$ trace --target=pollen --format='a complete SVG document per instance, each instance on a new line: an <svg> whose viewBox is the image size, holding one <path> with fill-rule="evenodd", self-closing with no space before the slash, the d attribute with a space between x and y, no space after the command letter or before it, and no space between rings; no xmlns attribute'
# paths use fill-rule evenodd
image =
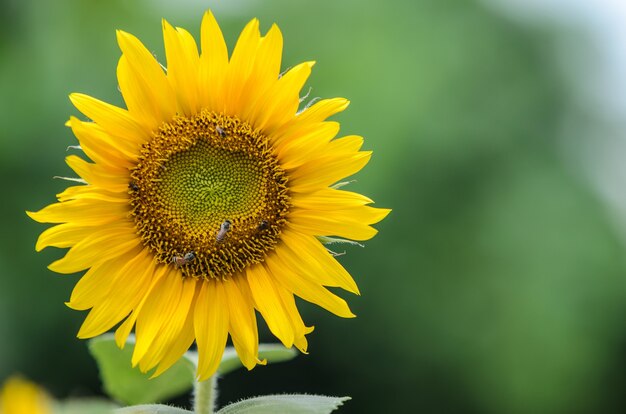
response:
<svg viewBox="0 0 626 414"><path fill-rule="evenodd" d="M132 180L129 184L132 212L138 234L159 262L179 267L184 277L203 278L226 278L254 263L262 262L265 256L277 243L290 206L286 175L281 168L265 136L237 118L206 111L191 117L178 117L158 130L152 140L143 145L138 163L131 173Z"/></svg>

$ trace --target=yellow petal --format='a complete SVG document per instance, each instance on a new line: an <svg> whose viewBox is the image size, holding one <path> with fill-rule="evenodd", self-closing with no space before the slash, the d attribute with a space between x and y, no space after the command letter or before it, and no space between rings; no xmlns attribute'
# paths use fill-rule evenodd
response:
<svg viewBox="0 0 626 414"><path fill-rule="evenodd" d="M266 257L266 263L272 274L284 287L298 296L305 300L318 305L340 317L349 318L356 316L350 310L347 304L344 300L333 294L319 284L312 281L294 272L281 260L277 254L271 254Z"/></svg>
<svg viewBox="0 0 626 414"><path fill-rule="evenodd" d="M117 227L109 227L101 232L94 233L73 246L62 259L57 260L48 266L49 269L57 273L70 274L86 269L106 259L111 259L120 257L126 255L132 249L140 244L141 240L134 233L134 229L123 226Z"/></svg>
<svg viewBox="0 0 626 414"><path fill-rule="evenodd" d="M142 103L146 109L151 111L150 116L142 118L146 125L153 129L159 126L161 122L169 122L176 112L176 97L160 65L154 57L136 37L128 33L117 30L117 37L119 46L123 53L123 57L120 61L124 83L119 77L120 72L118 67L118 78L125 101L128 97L133 104L128 106L131 113ZM147 115L142 110L142 116Z"/></svg>
<svg viewBox="0 0 626 414"><path fill-rule="evenodd" d="M294 345L304 354L308 354L307 350L308 348L308 342L305 336L303 335L295 338ZM313 327L311 327L311 332L313 329Z"/></svg>
<svg viewBox="0 0 626 414"><path fill-rule="evenodd" d="M301 208L305 210L315 210L319 211L336 210L341 210L355 207L359 207L374 202L370 198L359 193L329 188L324 188L312 193L297 193L292 199L292 204L297 208Z"/></svg>
<svg viewBox="0 0 626 414"><path fill-rule="evenodd" d="M130 66L127 56L122 55L118 61L117 70L117 76L119 88L128 109L133 116L142 126L147 131L154 131L166 119L162 120L160 110L150 89L150 85L137 73Z"/></svg>
<svg viewBox="0 0 626 414"><path fill-rule="evenodd" d="M51 227L42 232L37 241L35 249L39 251L46 247L54 247L63 248L70 247L81 241L92 234L94 231L94 227L82 225L78 225L73 223L65 223Z"/></svg>
<svg viewBox="0 0 626 414"><path fill-rule="evenodd" d="M57 198L60 202L64 202L72 200L84 199L97 200L114 203L121 203L128 204L129 200L128 191L113 192L89 185L80 185L76 186L67 187L62 193L57 194Z"/></svg>
<svg viewBox="0 0 626 414"><path fill-rule="evenodd" d="M391 209L375 208L368 206L361 206L352 208L340 210L326 210L323 214L319 214L319 210L314 209L310 210L295 208L290 212L289 218L289 222L292 227L300 230L304 233L316 236L338 236L354 240L367 240L376 234L376 230L368 226L377 223L383 219L390 213Z"/></svg>
<svg viewBox="0 0 626 414"><path fill-rule="evenodd" d="M72 116L69 121L72 131L77 138L82 149L89 158L96 163L112 166L131 168L137 159L138 147L137 143L129 140L124 140L116 138L109 134L101 127L95 123L84 122Z"/></svg>
<svg viewBox="0 0 626 414"><path fill-rule="evenodd" d="M309 333L313 330L313 327L306 327L296 306L294 295L289 291L280 283L276 279L269 269L266 264L264 264L276 290L280 297L281 301L290 320L294 334L294 344L301 352L306 353L307 351L307 342L305 335Z"/></svg>
<svg viewBox="0 0 626 414"><path fill-rule="evenodd" d="M191 309L196 290L196 279L190 278L182 279L182 288L181 293L171 313L160 313L161 323L158 333L140 362L140 369L145 372L160 364L164 356L170 352L170 357L167 363L173 363L182 356L191 344L192 341L187 342L188 335L181 337L181 334L185 328L189 328L189 324L193 322L190 318ZM172 350L179 352L178 357L172 360L171 353Z"/></svg>
<svg viewBox="0 0 626 414"><path fill-rule="evenodd" d="M371 151L362 151L354 154L348 157L330 155L307 163L288 173L291 179L290 191L299 192L308 192L315 191L328 186L343 178L353 175L364 167L369 161L371 157Z"/></svg>
<svg viewBox="0 0 626 414"><path fill-rule="evenodd" d="M294 271L308 277L313 281L317 280L323 285L328 286L339 287L352 293L359 294L359 290L353 278L316 238L285 229L281 237L284 242L284 248L277 252L283 260L288 262Z"/></svg>
<svg viewBox="0 0 626 414"><path fill-rule="evenodd" d="M228 62L228 53L224 39L220 28L211 12L207 10L202 21L201 32L201 39L202 51L200 61L199 77L200 97L200 106L216 111L222 110L223 106L221 103L223 99L224 79L227 70Z"/></svg>
<svg viewBox="0 0 626 414"><path fill-rule="evenodd" d="M283 168L289 170L301 165L308 161L313 157L319 158L321 153L325 151L329 142L336 136L340 128L339 123L335 122L322 122L324 123L311 124L306 128L302 128L298 135L288 140L284 140L275 144L277 148L277 156L280 161Z"/></svg>
<svg viewBox="0 0 626 414"><path fill-rule="evenodd" d="M253 19L245 27L239 37L230 60L225 81L224 105L223 110L226 115L237 116L241 111L241 96L246 82L252 71L255 58L260 41L259 22L257 19Z"/></svg>
<svg viewBox="0 0 626 414"><path fill-rule="evenodd" d="M170 267L166 273L154 288L142 308L140 313L137 318L136 327L136 342L132 358L132 363L134 367L146 354L155 341L164 322L165 318L174 313L182 295L183 287L183 280L179 271Z"/></svg>
<svg viewBox="0 0 626 414"><path fill-rule="evenodd" d="M168 267L165 265L157 265L148 288L143 295L143 297L126 320L119 326L115 333L115 339L118 347L123 348L128 337L136 322L138 316L147 299L158 282L168 271Z"/></svg>
<svg viewBox="0 0 626 414"><path fill-rule="evenodd" d="M289 316L282 301L282 299L273 282L262 265L256 265L249 268L246 273L247 278L255 305L267 323L270 330L283 343L285 347L289 348L293 345L294 337L294 333Z"/></svg>
<svg viewBox="0 0 626 414"><path fill-rule="evenodd" d="M344 98L333 98L321 100L299 113L274 131L271 138L277 142L294 137L299 137L299 130L308 128L312 125L316 125L333 115L346 109L350 102Z"/></svg>
<svg viewBox="0 0 626 414"><path fill-rule="evenodd" d="M283 42L282 34L276 25L272 25L267 35L261 38L251 73L243 89L240 117L243 119L250 119L258 109L258 105L263 105L268 92L273 85L278 81L280 70Z"/></svg>
<svg viewBox="0 0 626 414"><path fill-rule="evenodd" d="M253 368L258 362L258 334L253 304L247 283L242 274L236 274L230 278L221 282L226 294L229 313L229 330L232 338L233 344L243 364L249 370Z"/></svg>
<svg viewBox="0 0 626 414"><path fill-rule="evenodd" d="M150 378L154 378L160 375L176 363L191 346L195 340L194 329L193 314L191 310L195 307L195 302L192 302L191 309L187 312L186 317L181 330L177 333L177 337L172 342L165 350L165 352L162 356L155 372Z"/></svg>
<svg viewBox="0 0 626 414"><path fill-rule="evenodd" d="M120 268L116 274L109 276L114 278L109 294L99 303L95 304L85 320L78 334L78 338L89 338L102 334L110 329L129 314L132 310L142 299L154 272L154 261L152 255L146 250L131 258Z"/></svg>
<svg viewBox="0 0 626 414"><path fill-rule="evenodd" d="M261 39L255 61L254 65L255 75L260 82L268 82L277 80L280 73L283 44L282 33L276 24L273 24L267 34Z"/></svg>
<svg viewBox="0 0 626 414"><path fill-rule="evenodd" d="M299 113L297 117L299 123L306 122L316 123L325 120L331 116L343 111L348 107L350 102L344 98L333 98L329 99L324 99L317 102Z"/></svg>
<svg viewBox="0 0 626 414"><path fill-rule="evenodd" d="M120 274L120 269L127 263L117 259L113 259L97 263L93 266L82 276L73 289L69 302L65 302L67 306L75 310L87 310L102 302L109 295L113 283ZM141 252L140 247L130 251L129 254L135 256Z"/></svg>
<svg viewBox="0 0 626 414"><path fill-rule="evenodd" d="M301 233L314 236L336 236L348 239L361 241L368 240L375 236L378 231L366 223L353 221L339 220L330 216L322 215L316 211L306 211L300 210L290 215L288 224L291 228Z"/></svg>
<svg viewBox="0 0 626 414"><path fill-rule="evenodd" d="M167 77L177 97L177 101L179 106L179 112L189 116L195 114L199 109L198 85L199 65L199 58L197 46L194 39L188 32L181 28L174 29L167 21L163 20L163 32L167 63Z"/></svg>
<svg viewBox="0 0 626 414"><path fill-rule="evenodd" d="M27 212L27 215L37 222L44 223L60 223L71 222L76 224L93 225L99 225L109 223L116 221L126 221L129 210L129 206L119 203L105 203L99 200L85 199L82 199L52 204L37 212Z"/></svg>
<svg viewBox="0 0 626 414"><path fill-rule="evenodd" d="M305 62L295 66L284 74L268 91L265 96L265 100L258 103L256 113L251 114L251 122L257 128L262 129L267 135L272 135L275 130L284 125L295 116L300 102L299 93L309 76L314 62Z"/></svg>
<svg viewBox="0 0 626 414"><path fill-rule="evenodd" d="M345 209L328 210L324 211L323 217L319 214L319 210L315 209L307 210L298 208L294 208L290 213L290 219L305 217L308 219L312 217L315 223L310 223L311 226L315 225L318 221L323 222L329 221L339 224L352 224L356 225L363 224L368 225L378 223L390 213L391 209L377 208L366 206L359 206L351 208Z"/></svg>
<svg viewBox="0 0 626 414"><path fill-rule="evenodd" d="M362 156L369 152L359 152L364 141L361 136L351 135L332 140L327 136L318 144L314 143L308 146L299 138L284 140L277 145L285 149L282 153L283 168L290 170L293 176L296 177L304 173L320 168L320 164L327 164L351 159L355 157ZM295 159L293 163L290 158L298 156L297 153L304 151L304 154L300 154L300 159ZM309 141L321 141L316 137L312 137ZM305 167L301 169L293 168L301 165ZM314 128L315 124L308 127Z"/></svg>
<svg viewBox="0 0 626 414"><path fill-rule="evenodd" d="M342 153L349 154L355 153L360 150L364 142L363 137L355 135L350 135L340 138L336 139L330 142L327 149L328 153L338 154Z"/></svg>
<svg viewBox="0 0 626 414"><path fill-rule="evenodd" d="M228 336L229 317L228 304L225 291L221 281L209 280L203 282L196 303L194 314L194 329L197 342L199 358L198 367L198 380L204 381L214 374L220 364Z"/></svg>
<svg viewBox="0 0 626 414"><path fill-rule="evenodd" d="M75 155L66 156L66 163L82 178L88 183L113 192L127 192L130 179L129 172L127 169L105 166L88 162Z"/></svg>
<svg viewBox="0 0 626 414"><path fill-rule="evenodd" d="M77 93L73 93L69 97L74 106L85 115L96 123L108 133L115 137L116 141L123 142L122 147L129 146L136 149L143 143L150 139L150 132L143 128L128 111L86 95Z"/></svg>

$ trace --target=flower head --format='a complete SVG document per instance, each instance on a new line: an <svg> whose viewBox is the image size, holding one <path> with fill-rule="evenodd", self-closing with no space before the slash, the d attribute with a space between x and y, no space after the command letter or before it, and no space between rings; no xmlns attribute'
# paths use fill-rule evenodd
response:
<svg viewBox="0 0 626 414"><path fill-rule="evenodd" d="M340 125L326 119L348 107L344 98L324 99L299 111L301 90L310 73L314 62L298 64L281 75L282 34L275 25L261 38L257 19L251 21L242 32L230 58L220 29L210 11L205 14L201 30L201 54L189 32L163 22L167 67L166 71L134 36L118 30L118 42L122 52L116 73L127 110L81 94L72 94L69 99L91 122L72 117L68 123L90 161L71 154L66 160L83 182L58 194L58 202L30 215L36 221L57 224L40 234L36 250L49 246L70 248L65 256L48 267L61 274L87 270L75 287L67 306L79 310L91 309L78 334L82 339L100 335L123 321L115 332L118 345L122 347L134 326L136 338L133 360L144 371L156 368L155 376L167 369L196 341L199 353L198 376L203 379L215 373L229 335L243 363L249 370L259 362L256 310L263 316L273 334L286 346L306 351L309 328L303 322L294 302L294 295L319 305L340 317L353 317L345 301L325 288L334 286L358 294L354 280L317 238L335 236L351 240L367 240L377 233L370 225L383 219L390 210L369 207L372 200L360 194L339 189L336 182L359 171L368 162L371 152L360 150L363 140L359 135L336 138Z"/></svg>
<svg viewBox="0 0 626 414"><path fill-rule="evenodd" d="M0 391L0 414L48 414L52 412L51 405L51 400L45 392L32 383L19 377L11 377L5 383Z"/></svg>

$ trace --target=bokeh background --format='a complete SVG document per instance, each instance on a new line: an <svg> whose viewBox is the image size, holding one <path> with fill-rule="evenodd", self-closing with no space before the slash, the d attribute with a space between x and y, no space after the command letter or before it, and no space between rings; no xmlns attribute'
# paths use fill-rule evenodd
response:
<svg viewBox="0 0 626 414"><path fill-rule="evenodd" d="M64 253L54 248L35 254L35 238L46 227L28 220L24 212L48 205L67 184L51 177L70 173L63 161L67 146L76 144L64 121L75 113L66 96L76 90L122 106L114 73L120 53L115 41L115 28L137 34L163 62L160 17L197 35L203 10L212 7L232 48L240 30L251 17L260 17L263 32L277 22L285 37L284 68L312 58L318 61L309 83L314 97L348 96L353 105L338 117L344 134L362 134L375 157L352 187L395 211L379 226L380 234L363 248L352 248L340 259L358 281L363 296L347 298L358 318L344 321L302 302L304 320L317 326L310 338L310 354L290 362L232 374L221 381L221 403L264 393L299 392L353 396L341 413L415 412L434 413L563 413L626 412L626 247L624 243L626 120L625 12L619 1L515 0L338 0L222 0L218 1L124 0L0 1L0 288L0 382L17 371L43 385L59 398L101 395L98 372L84 342L74 337L84 316L63 306L80 275L64 276L47 271L46 266ZM262 340L272 340L264 329Z"/></svg>

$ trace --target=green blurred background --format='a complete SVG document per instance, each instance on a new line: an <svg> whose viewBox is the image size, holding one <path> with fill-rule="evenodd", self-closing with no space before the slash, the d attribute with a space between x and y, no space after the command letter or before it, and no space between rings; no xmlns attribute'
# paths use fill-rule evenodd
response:
<svg viewBox="0 0 626 414"><path fill-rule="evenodd" d="M563 39L574 37L580 54L591 47L580 33L544 24L524 25L472 0L343 0L189 1L1 0L0 5L0 182L3 192L0 214L0 382L17 371L43 385L59 398L100 395L98 373L83 341L74 338L84 316L63 306L79 276L54 275L45 266L64 253L53 248L36 255L33 243L45 226L30 221L23 212L47 206L67 184L51 177L70 173L63 162L67 146L76 144L64 121L75 113L66 96L76 90L122 106L114 73L120 53L115 40L115 28L135 33L164 62L160 17L198 34L202 12L212 6L232 49L238 32L251 17L259 17L264 32L276 21L285 36L284 68L309 59L318 61L308 85L313 87L311 96L349 98L353 105L338 117L344 134L362 134L375 156L353 187L395 211L379 226L380 234L363 249L353 248L340 259L361 286L362 296L347 298L358 318L344 321L302 302L304 320L317 326L310 338L310 354L292 362L229 375L221 381L221 403L264 393L295 392L353 396L341 413L413 412L438 413L577 413L626 411L626 252L614 219L587 174L589 167L567 156L593 146L583 131L602 129L604 121L573 101L572 83L552 56ZM563 119L575 119L571 137L563 133ZM272 340L263 326L262 340Z"/></svg>

